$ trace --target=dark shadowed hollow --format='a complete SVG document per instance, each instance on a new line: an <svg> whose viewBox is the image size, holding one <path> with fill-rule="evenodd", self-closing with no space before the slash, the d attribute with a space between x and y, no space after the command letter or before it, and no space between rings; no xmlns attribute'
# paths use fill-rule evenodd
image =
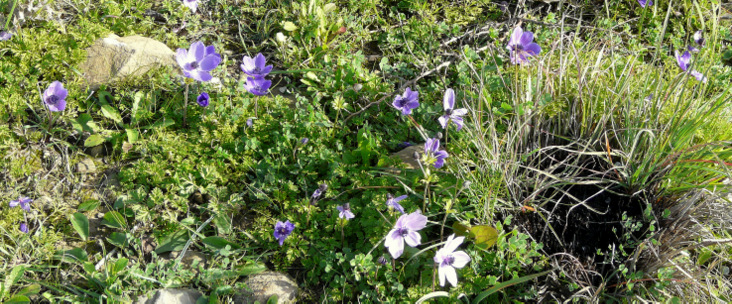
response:
<svg viewBox="0 0 732 304"><path fill-rule="evenodd" d="M536 207L536 211L523 210L517 215L520 225L537 241L542 242L547 255L571 255L583 270L587 285L597 286L603 282L612 283L617 277L613 275L620 265L625 263L637 245L647 237L653 217L644 197L640 195L631 196L617 183L615 170L611 168L603 158L596 156L579 155L562 149L541 152L541 160L537 162L539 171L548 173L561 179L537 184L526 189L525 202ZM535 170L528 177L541 178Z"/></svg>

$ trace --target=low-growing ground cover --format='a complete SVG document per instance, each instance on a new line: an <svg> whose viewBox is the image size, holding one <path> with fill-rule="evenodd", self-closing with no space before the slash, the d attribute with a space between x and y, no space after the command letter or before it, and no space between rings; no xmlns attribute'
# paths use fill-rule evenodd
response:
<svg viewBox="0 0 732 304"><path fill-rule="evenodd" d="M0 203L0 302L129 302L163 288L186 287L202 291L200 302L227 303L247 288L246 278L267 269L289 274L299 285L298 302L342 302L393 303L430 301L449 303L556 302L728 302L730 290L730 199L728 195L732 149L730 8L712 1L476 1L244 1L230 0L0 1L4 15L0 46L0 190L5 200ZM112 33L121 37L139 35L160 41L175 51L175 64L97 87L89 87L82 68L89 46ZM198 262L184 263L186 251L202 255ZM391 156L401 150L407 162Z"/></svg>

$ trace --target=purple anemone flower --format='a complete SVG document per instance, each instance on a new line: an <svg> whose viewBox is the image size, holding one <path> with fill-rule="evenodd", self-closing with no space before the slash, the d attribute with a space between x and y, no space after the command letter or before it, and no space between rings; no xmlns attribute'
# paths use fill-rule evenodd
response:
<svg viewBox="0 0 732 304"><path fill-rule="evenodd" d="M12 36L13 34L11 32L7 31L0 31L0 41L4 41L9 40Z"/></svg>
<svg viewBox="0 0 732 304"><path fill-rule="evenodd" d="M199 0L183 0L183 4L187 7L194 13L196 12Z"/></svg>
<svg viewBox="0 0 732 304"><path fill-rule="evenodd" d="M196 80L204 82L210 81L212 78L210 71L216 68L221 63L221 56L215 52L215 49L213 45L206 47L201 41L197 41L190 46L189 51L181 48L177 49L176 59L178 63L182 68L185 76Z"/></svg>
<svg viewBox="0 0 732 304"><path fill-rule="evenodd" d="M472 259L463 251L455 251L462 243L466 237L457 237L456 239L454 234L449 236L443 248L437 251L433 259L439 266L438 270L440 285L445 287L445 278L453 286L457 286L457 276L455 268L462 268L468 264Z"/></svg>
<svg viewBox="0 0 732 304"><path fill-rule="evenodd" d="M246 126L250 128L253 126L253 122L252 118L248 118L246 121Z"/></svg>
<svg viewBox="0 0 732 304"><path fill-rule="evenodd" d="M387 194L387 199L386 203L387 207L392 208L398 211L403 214L405 213L404 209L398 202L408 197L406 196L408 195L403 195L395 198L392 194L388 193Z"/></svg>
<svg viewBox="0 0 732 304"><path fill-rule="evenodd" d="M454 109L455 92L452 89L448 88L445 93L443 100L444 115L438 118L438 120L444 129L446 129L450 121L454 122L457 126L458 132L463 126L463 117L467 112L466 108Z"/></svg>
<svg viewBox="0 0 732 304"><path fill-rule="evenodd" d="M528 57L537 55L541 53L541 48L538 44L533 42L533 33L528 31L523 31L521 27L516 27L512 34L507 47L510 52L510 59L512 64L521 64L528 63Z"/></svg>
<svg viewBox="0 0 732 304"><path fill-rule="evenodd" d="M301 144L304 145L308 143L309 142L309 138L305 137L306 138L302 138L300 141Z"/></svg>
<svg viewBox="0 0 732 304"><path fill-rule="evenodd" d="M64 88L62 83L58 81L53 81L50 85L43 93L43 101L48 108L52 112L57 112L65 110L66 103L65 99L68 95L68 91Z"/></svg>
<svg viewBox="0 0 732 304"><path fill-rule="evenodd" d="M703 38L703 34L701 30L699 30L695 32L693 36L693 40L700 46L698 47L704 47L705 43L705 39Z"/></svg>
<svg viewBox="0 0 732 304"><path fill-rule="evenodd" d="M387 258L383 256L381 256L376 260L382 265L386 265L388 262Z"/></svg>
<svg viewBox="0 0 732 304"><path fill-rule="evenodd" d="M279 241L279 245L282 246L285 239L291 234L295 227L294 224L288 220L285 222L278 221L275 225L274 232L274 237Z"/></svg>
<svg viewBox="0 0 732 304"><path fill-rule="evenodd" d="M695 70L690 70L688 71L691 58L691 54L687 51L686 50L683 54L679 55L678 51L676 51L675 55L677 62L679 66L683 71L688 73L694 77L699 81L700 81L706 84L707 80L705 76L699 72Z"/></svg>
<svg viewBox="0 0 732 304"><path fill-rule="evenodd" d="M22 222L24 223L21 223L19 227L20 231L27 234L29 231L28 226L26 222Z"/></svg>
<svg viewBox="0 0 732 304"><path fill-rule="evenodd" d="M434 167L438 169L444 165L444 160L449 156L447 152L443 150L439 150L439 139L435 138L432 139L428 139L425 145L424 151L425 155L425 164L433 164Z"/></svg>
<svg viewBox="0 0 732 304"><path fill-rule="evenodd" d="M18 198L20 199L11 201L9 204L10 207L15 207L20 206L23 210L28 211L30 211L30 207L29 205L33 200L27 197L20 197Z"/></svg>
<svg viewBox="0 0 732 304"><path fill-rule="evenodd" d="M392 230L387 235L385 241L385 245L394 259L397 259L404 252L404 241L411 247L415 247L421 244L421 235L417 232L425 227L427 222L427 217L419 213L419 211L416 211L410 214L404 214L400 216Z"/></svg>
<svg viewBox="0 0 732 304"><path fill-rule="evenodd" d="M326 184L321 184L313 193L310 198L311 205L318 201L323 194L327 191L328 187Z"/></svg>
<svg viewBox="0 0 732 304"><path fill-rule="evenodd" d="M339 217L343 219L344 218L348 220L352 219L356 216L352 213L349 202L344 204L344 205L336 207L339 212Z"/></svg>
<svg viewBox="0 0 732 304"><path fill-rule="evenodd" d="M241 70L246 74L252 77L263 77L270 73L273 67L272 65L266 65L266 59L260 52L253 58L246 56L243 57L243 62L240 66Z"/></svg>
<svg viewBox="0 0 732 304"><path fill-rule="evenodd" d="M418 99L419 95L418 91L413 91L408 87L402 95L397 95L394 100L392 104L395 108L401 111L403 115L410 115L412 110L418 107L419 105Z"/></svg>
<svg viewBox="0 0 732 304"><path fill-rule="evenodd" d="M245 82L244 87L247 91L257 96L262 96L266 95L271 85L271 81L266 79L263 77L247 77Z"/></svg>
<svg viewBox="0 0 732 304"><path fill-rule="evenodd" d="M653 6L653 1L651 0L638 0L639 4L644 8L648 6Z"/></svg>
<svg viewBox="0 0 732 304"><path fill-rule="evenodd" d="M198 96L197 101L198 105L202 107L205 107L209 105L210 97L206 92L203 92Z"/></svg>

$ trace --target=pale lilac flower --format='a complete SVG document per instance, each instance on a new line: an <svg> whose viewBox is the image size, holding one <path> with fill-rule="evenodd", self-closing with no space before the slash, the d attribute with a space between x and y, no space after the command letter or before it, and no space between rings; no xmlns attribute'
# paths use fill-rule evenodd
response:
<svg viewBox="0 0 732 304"><path fill-rule="evenodd" d="M445 93L443 100L444 115L438 118L438 120L444 129L446 129L450 121L454 122L457 126L458 132L463 126L463 120L462 116L467 114L467 109L463 108L458 109L454 109L455 92L452 89L448 88Z"/></svg>
<svg viewBox="0 0 732 304"><path fill-rule="evenodd" d="M704 47L705 43L705 39L703 38L703 34L701 30L697 30L693 36L694 41L700 46L698 47Z"/></svg>
<svg viewBox="0 0 732 304"><path fill-rule="evenodd" d="M30 211L30 207L29 205L33 200L27 197L20 197L18 198L20 199L11 201L9 204L10 207L15 207L20 206L23 210L28 211Z"/></svg>
<svg viewBox="0 0 732 304"><path fill-rule="evenodd" d="M512 34L507 47L510 52L510 59L512 64L521 64L528 63L528 57L537 55L541 52L541 48L537 43L533 43L533 33L528 31L524 32L521 27L516 27Z"/></svg>
<svg viewBox="0 0 732 304"><path fill-rule="evenodd" d="M267 94L267 92L271 85L271 81L266 79L263 77L247 77L245 82L244 87L247 91L257 96L263 96Z"/></svg>
<svg viewBox="0 0 732 304"><path fill-rule="evenodd" d="M68 91L64 88L62 83L58 81L53 81L50 85L43 93L43 101L48 108L52 112L57 112L65 110L66 103L65 99L68 95Z"/></svg>
<svg viewBox="0 0 732 304"><path fill-rule="evenodd" d="M456 239L454 234L449 236L443 248L437 251L433 259L435 263L439 264L438 273L441 287L445 285L445 278L453 286L457 286L457 276L455 268L462 268L470 262L471 258L463 251L455 251L460 244L462 244L464 237L457 237Z"/></svg>
<svg viewBox="0 0 732 304"><path fill-rule="evenodd" d="M279 241L279 245L282 246L285 239L291 234L295 227L294 224L288 220L285 222L278 221L275 225L274 232L274 237Z"/></svg>
<svg viewBox="0 0 732 304"><path fill-rule="evenodd" d="M404 252L404 241L411 247L415 247L421 244L421 235L417 232L425 227L427 222L427 217L419 213L419 211L416 211L410 214L404 214L400 216L392 230L387 235L385 241L385 245L394 259L397 259Z"/></svg>
<svg viewBox="0 0 732 304"><path fill-rule="evenodd" d="M302 138L300 142L303 145L307 144L309 142L309 138L305 137L306 138Z"/></svg>
<svg viewBox="0 0 732 304"><path fill-rule="evenodd" d="M706 84L707 80L705 76L699 72L695 70L691 70L687 71L689 67L690 62L691 58L691 54L687 51L686 51L681 55L680 56L677 50L675 54L675 55L677 62L679 66L684 72L688 72L690 75L694 76L697 80L702 82Z"/></svg>
<svg viewBox="0 0 732 304"><path fill-rule="evenodd" d="M325 184L321 184L313 193L310 198L310 202L311 204L315 204L325 192L328 188L329 187Z"/></svg>
<svg viewBox="0 0 732 304"><path fill-rule="evenodd" d="M28 226L26 222L22 222L24 223L21 223L19 227L20 231L24 233L28 233L29 231Z"/></svg>
<svg viewBox="0 0 732 304"><path fill-rule="evenodd" d="M247 127L251 127L253 126L253 122L252 118L248 118L246 121L246 125Z"/></svg>
<svg viewBox="0 0 732 304"><path fill-rule="evenodd" d="M253 58L246 56L243 57L243 62L240 66L241 70L246 74L252 77L263 77L270 73L273 67L272 65L266 65L266 59L260 52Z"/></svg>
<svg viewBox="0 0 732 304"><path fill-rule="evenodd" d="M392 194L388 193L387 194L387 199L386 203L387 207L392 208L398 211L403 214L405 213L404 209L398 202L408 197L406 196L408 195L403 195L395 198Z"/></svg>
<svg viewBox="0 0 732 304"><path fill-rule="evenodd" d="M638 0L639 4L644 8L648 6L652 6L653 5L653 1L651 0Z"/></svg>
<svg viewBox="0 0 732 304"><path fill-rule="evenodd" d="M198 105L202 107L205 107L209 105L210 97L206 92L203 92L198 96L197 101Z"/></svg>
<svg viewBox="0 0 732 304"><path fill-rule="evenodd" d="M13 34L11 32L7 31L0 31L0 41L5 41L11 39L11 38Z"/></svg>
<svg viewBox="0 0 732 304"><path fill-rule="evenodd" d="M221 63L221 56L215 52L215 49L213 45L206 47L200 40L191 45L189 51L182 48L177 49L176 59L178 63L182 68L185 76L199 81L206 82L211 80L212 78L210 71L216 68Z"/></svg>
<svg viewBox="0 0 732 304"><path fill-rule="evenodd" d="M698 53L700 50L695 47L691 46L688 46L687 49L690 52L694 53Z"/></svg>
<svg viewBox="0 0 732 304"><path fill-rule="evenodd" d="M377 262L383 265L386 265L388 262L387 258L383 256L380 256L377 260Z"/></svg>
<svg viewBox="0 0 732 304"><path fill-rule="evenodd" d="M348 220L353 219L355 216L352 212L350 208L350 204L349 203L345 203L344 205L336 207L339 212L339 217L343 219L344 218Z"/></svg>
<svg viewBox="0 0 732 304"><path fill-rule="evenodd" d="M392 104L395 108L401 111L403 115L410 115L412 110L419 106L418 98L419 93L417 91L413 91L408 87L402 95L397 95L394 100Z"/></svg>
<svg viewBox="0 0 732 304"><path fill-rule="evenodd" d="M199 0L183 0L183 4L187 7L194 13L196 12Z"/></svg>
<svg viewBox="0 0 732 304"><path fill-rule="evenodd" d="M444 165L444 160L449 156L447 152L443 150L439 150L439 139L433 138L426 141L424 151L425 158L424 162L427 164L433 164L434 167L438 169Z"/></svg>

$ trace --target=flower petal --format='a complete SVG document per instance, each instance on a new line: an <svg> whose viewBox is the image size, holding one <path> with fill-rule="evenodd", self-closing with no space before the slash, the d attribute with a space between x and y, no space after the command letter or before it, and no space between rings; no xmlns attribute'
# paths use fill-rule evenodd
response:
<svg viewBox="0 0 732 304"><path fill-rule="evenodd" d="M529 46L528 45L532 44L533 38L533 33L528 31L524 31L520 39L521 46L522 45L523 45L525 49Z"/></svg>
<svg viewBox="0 0 732 304"><path fill-rule="evenodd" d="M448 122L450 117L447 115L443 115L438 118L438 120L441 126L445 129L447 128Z"/></svg>
<svg viewBox="0 0 732 304"><path fill-rule="evenodd" d="M178 48L176 52L176 60L182 69L183 68L186 66L186 65L188 57L188 51L182 48Z"/></svg>
<svg viewBox="0 0 732 304"><path fill-rule="evenodd" d="M440 285L444 287L445 283L445 273L443 269L445 267L439 267L438 270L438 274Z"/></svg>
<svg viewBox="0 0 732 304"><path fill-rule="evenodd" d="M523 35L523 31L521 27L516 27L513 32L509 41L509 46L512 45L520 44L521 43L521 39Z"/></svg>
<svg viewBox="0 0 732 304"><path fill-rule="evenodd" d="M459 131L462 129L463 125L463 118L459 117L460 116L450 115L451 119L457 126L457 131Z"/></svg>
<svg viewBox="0 0 732 304"><path fill-rule="evenodd" d="M693 76L699 81L705 83L707 82L707 80L705 76L699 72L695 70L693 70L689 73Z"/></svg>
<svg viewBox="0 0 732 304"><path fill-rule="evenodd" d="M255 57L254 62L255 60L255 66L261 70L265 67L266 63L266 58L260 53L258 53Z"/></svg>
<svg viewBox="0 0 732 304"><path fill-rule="evenodd" d="M62 99L60 99L53 105L48 105L50 111L53 112L60 112L64 110L66 105L66 101Z"/></svg>
<svg viewBox="0 0 732 304"><path fill-rule="evenodd" d="M395 259L399 258L402 254L404 250L404 244L401 238L397 241L393 241L388 248L390 253L394 259Z"/></svg>
<svg viewBox="0 0 732 304"><path fill-rule="evenodd" d="M205 46L201 41L197 41L190 46L189 53L189 60L192 61L200 61L203 59L205 51Z"/></svg>
<svg viewBox="0 0 732 304"><path fill-rule="evenodd" d="M445 250L446 253L451 253L455 251L463 242L465 238L466 237L459 237L455 238L455 234L452 234L452 235L448 237L442 250Z"/></svg>
<svg viewBox="0 0 732 304"><path fill-rule="evenodd" d="M456 268L462 268L466 265L471 261L471 259L465 252L461 251L452 252L453 260L452 266Z"/></svg>
<svg viewBox="0 0 732 304"><path fill-rule="evenodd" d="M528 54L532 56L535 56L541 53L541 48L538 44L534 43L532 43L525 47L524 51Z"/></svg>
<svg viewBox="0 0 732 304"><path fill-rule="evenodd" d="M438 268L438 272L440 276L446 278L449 283L453 286L457 286L457 275L455 269L451 266L442 266ZM441 278L441 286L444 286L444 279Z"/></svg>
<svg viewBox="0 0 732 304"><path fill-rule="evenodd" d="M216 56L209 55L209 56L204 57L200 62L200 69L206 71L210 71L214 69L218 66L221 61L221 58Z"/></svg>
<svg viewBox="0 0 732 304"><path fill-rule="evenodd" d="M443 108L446 110L450 109L451 111L454 107L454 103L455 95L454 91L450 88L448 88L445 92L443 99Z"/></svg>
<svg viewBox="0 0 732 304"><path fill-rule="evenodd" d="M423 215L417 211L415 211L405 217L404 226L405 227L412 231L418 231L422 229L426 226L427 221L427 217Z"/></svg>
<svg viewBox="0 0 732 304"><path fill-rule="evenodd" d="M198 81L206 82L211 80L212 76L206 71L205 71L197 69L189 72L191 77L192 78Z"/></svg>
<svg viewBox="0 0 732 304"><path fill-rule="evenodd" d="M421 243L421 236L418 232L411 231L407 233L408 234L404 237L404 241L411 247L416 247L420 245Z"/></svg>

